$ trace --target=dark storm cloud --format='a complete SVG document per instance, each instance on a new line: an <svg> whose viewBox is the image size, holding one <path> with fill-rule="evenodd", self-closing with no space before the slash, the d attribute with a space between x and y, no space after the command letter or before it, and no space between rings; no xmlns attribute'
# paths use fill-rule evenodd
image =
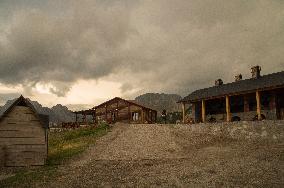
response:
<svg viewBox="0 0 284 188"><path fill-rule="evenodd" d="M109 79L121 82L121 88L126 95L128 91L138 88L140 92L156 91L186 94L194 89L212 85L217 78L222 78L225 82L232 81L235 74L242 73L248 78L251 66L258 64L262 66L265 73L284 70L284 1L261 0L257 1L225 0L211 1L207 0L199 1L180 0L132 1L108 1L68 1L64 2L52 1L43 5L25 4L6 15L7 19L0 26L0 82L6 84L22 84L32 88L36 83L50 83L55 87L50 90L58 96L64 96L74 82L80 79ZM17 2L3 4L10 7L16 6Z"/></svg>
<svg viewBox="0 0 284 188"><path fill-rule="evenodd" d="M50 90L61 97L77 79L97 79L112 73L120 63L119 52L120 45L126 40L127 36L131 34L131 29L129 25L129 12L127 3L121 5L116 3L112 4L106 4L94 3L90 1L86 1L82 4L76 2L70 3L71 10L63 10L66 12L61 15L56 12L43 10L38 8L28 9L26 7L11 14L10 19L10 23L4 28L1 36L0 51L0 79L3 84L16 84L20 83L24 85L33 86L38 82L51 83L56 87Z"/></svg>

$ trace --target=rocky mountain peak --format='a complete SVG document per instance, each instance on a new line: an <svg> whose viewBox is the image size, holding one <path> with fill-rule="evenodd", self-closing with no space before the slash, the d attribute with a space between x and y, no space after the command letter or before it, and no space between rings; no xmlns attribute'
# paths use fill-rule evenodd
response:
<svg viewBox="0 0 284 188"><path fill-rule="evenodd" d="M149 107L154 109L158 111L158 116L164 109L168 112L171 112L180 111L179 103L178 105L177 102L183 98L179 95L175 94L155 93L146 93L135 98L135 102L136 101L141 104Z"/></svg>

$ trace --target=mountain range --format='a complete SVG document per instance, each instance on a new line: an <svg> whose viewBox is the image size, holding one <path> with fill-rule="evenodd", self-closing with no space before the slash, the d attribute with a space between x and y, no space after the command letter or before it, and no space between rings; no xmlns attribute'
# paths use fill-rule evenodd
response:
<svg viewBox="0 0 284 188"><path fill-rule="evenodd" d="M39 103L36 101L32 101L29 99L28 99L32 104L37 112L37 113L42 114L49 115L49 121L52 123L68 122L75 121L75 117L74 113L65 106L58 104L57 105L50 108L46 107L44 107ZM0 115L9 108L9 106L17 99L12 99L14 100L8 100L4 106L0 107Z"/></svg>
<svg viewBox="0 0 284 188"><path fill-rule="evenodd" d="M162 111L165 110L168 112L172 112L181 111L181 109L177 101L181 100L183 98L179 95L175 94L155 93L146 93L135 98L135 101L138 103L156 110L158 111L158 115L161 114Z"/></svg>
<svg viewBox="0 0 284 188"><path fill-rule="evenodd" d="M154 109L158 111L158 117L164 109L168 111L166 112L171 112L180 111L179 105L176 102L182 98L182 97L176 94L152 93L146 93L135 98L135 101L138 103ZM58 104L50 108L46 107L44 107L39 103L36 101L32 101L28 99L33 105L37 112L41 114L49 115L50 122L53 123L70 122L75 121L75 117L74 113L65 106ZM14 100L8 100L4 106L0 106L0 116L13 102L17 99L12 99Z"/></svg>

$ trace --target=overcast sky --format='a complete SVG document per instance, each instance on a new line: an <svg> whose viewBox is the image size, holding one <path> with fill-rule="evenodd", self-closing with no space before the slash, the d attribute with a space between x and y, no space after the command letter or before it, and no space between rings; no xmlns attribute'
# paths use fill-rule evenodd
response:
<svg viewBox="0 0 284 188"><path fill-rule="evenodd" d="M225 83L233 81L236 74L242 73L244 78L250 78L250 67L259 64L262 68L262 74L284 71L284 0L278 0L140 0L53 0L48 1L30 0L0 0L0 104L21 94L39 102L46 106L50 106L60 103L75 108L79 106L83 108L90 107L112 97L118 96L129 98L148 92L176 93L184 96L196 89L212 86L217 78L221 78Z"/></svg>

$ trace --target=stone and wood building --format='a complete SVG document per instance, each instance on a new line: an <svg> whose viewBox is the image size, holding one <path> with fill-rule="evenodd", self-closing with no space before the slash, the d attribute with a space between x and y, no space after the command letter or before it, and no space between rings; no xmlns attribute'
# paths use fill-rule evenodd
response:
<svg viewBox="0 0 284 188"><path fill-rule="evenodd" d="M133 124L144 123L156 123L157 119L157 111L148 107L146 107L136 102L131 100L127 100L117 97L116 97L112 99L92 108L93 109L78 111L74 112L76 117L76 121L78 124L78 115L84 116L83 117L83 122L81 123L87 123L87 116L91 116L92 118L93 123L95 124L102 121L112 124L113 123L120 122Z"/></svg>
<svg viewBox="0 0 284 188"><path fill-rule="evenodd" d="M260 72L261 70L260 66L252 67L252 77L249 79L242 80L242 75L237 75L235 78L235 82L224 84L221 79L215 80L215 86L194 91L178 102L182 104L183 118L183 122L186 123L186 110L189 106L191 112L189 115L193 122L219 122L228 121L226 122L244 120L248 121L251 120L255 120L270 119L268 120L284 119L284 71L261 76Z"/></svg>
<svg viewBox="0 0 284 188"><path fill-rule="evenodd" d="M32 104L26 99L22 96L21 96L11 104L8 109L3 112L0 118L0 166L31 166L44 165L46 161L47 157L48 149L48 133L49 117L45 115L38 114Z"/></svg>

